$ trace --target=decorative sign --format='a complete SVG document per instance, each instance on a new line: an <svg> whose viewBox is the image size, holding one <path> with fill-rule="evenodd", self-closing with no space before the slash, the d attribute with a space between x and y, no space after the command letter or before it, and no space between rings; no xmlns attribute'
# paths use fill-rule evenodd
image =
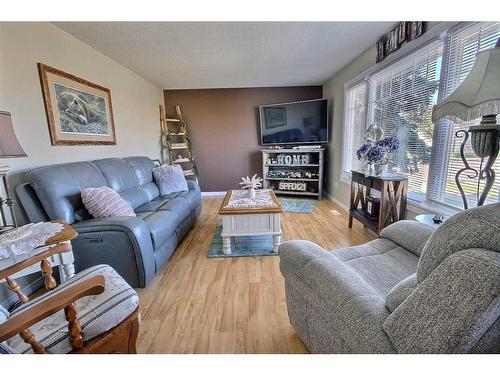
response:
<svg viewBox="0 0 500 375"><path fill-rule="evenodd" d="M408 42L417 38L423 34L425 30L424 29L425 23L421 21L411 21L409 22L402 22L378 41L376 45L377 49L376 63L379 63L389 55L399 49L403 42Z"/></svg>
<svg viewBox="0 0 500 375"><path fill-rule="evenodd" d="M288 154L278 154L277 157L277 164L296 165L302 165L309 164L309 155L307 154L296 154L292 155Z"/></svg>
<svg viewBox="0 0 500 375"><path fill-rule="evenodd" d="M279 190L283 190L300 191L306 191L306 183L304 182L294 182L284 181L280 181L279 184Z"/></svg>

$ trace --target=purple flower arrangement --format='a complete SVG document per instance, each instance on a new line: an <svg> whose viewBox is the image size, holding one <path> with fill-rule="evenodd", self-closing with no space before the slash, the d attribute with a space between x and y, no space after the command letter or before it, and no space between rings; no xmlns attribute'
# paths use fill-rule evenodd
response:
<svg viewBox="0 0 500 375"><path fill-rule="evenodd" d="M399 148L400 142L398 138L394 136L390 136L381 139L376 142L365 141L365 142L356 152L358 160L363 160L369 164L387 164L389 160L391 153L395 151Z"/></svg>

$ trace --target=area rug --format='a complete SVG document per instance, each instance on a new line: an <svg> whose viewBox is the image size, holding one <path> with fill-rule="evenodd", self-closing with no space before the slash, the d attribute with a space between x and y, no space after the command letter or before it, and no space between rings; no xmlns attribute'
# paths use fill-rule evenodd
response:
<svg viewBox="0 0 500 375"><path fill-rule="evenodd" d="M221 235L222 229L222 225L218 225L215 232L213 239L208 251L208 258L215 258L238 257L274 256L278 254L273 251L273 239L272 235L257 236L253 236L231 237L231 254L227 255L223 253L223 241Z"/></svg>
<svg viewBox="0 0 500 375"><path fill-rule="evenodd" d="M278 198L282 207L285 212L302 213L309 214L313 212L316 206L318 201L313 199L282 198Z"/></svg>

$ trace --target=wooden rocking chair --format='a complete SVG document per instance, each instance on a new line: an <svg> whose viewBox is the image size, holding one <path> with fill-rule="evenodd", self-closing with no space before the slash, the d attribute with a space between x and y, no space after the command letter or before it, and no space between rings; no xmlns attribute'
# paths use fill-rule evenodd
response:
<svg viewBox="0 0 500 375"><path fill-rule="evenodd" d="M9 288L16 293L22 304L11 313L0 308L0 353L104 353L136 353L136 342L139 326L138 295L110 266L100 265L84 270L58 286L52 274L52 268L47 259L55 254L71 251L70 243L62 243L47 249L33 257L24 260L0 271L0 279L6 279ZM39 262L45 282L46 293L31 300L24 294L12 276L16 273Z"/></svg>

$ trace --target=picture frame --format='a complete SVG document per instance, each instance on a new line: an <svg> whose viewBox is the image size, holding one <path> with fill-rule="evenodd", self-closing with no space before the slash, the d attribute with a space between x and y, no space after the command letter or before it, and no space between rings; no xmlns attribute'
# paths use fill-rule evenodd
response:
<svg viewBox="0 0 500 375"><path fill-rule="evenodd" d="M417 38L423 34L425 30L424 29L424 22L420 21L409 21L411 22L407 22L406 29L406 39L409 41L413 40Z"/></svg>
<svg viewBox="0 0 500 375"><path fill-rule="evenodd" d="M287 124L286 107L267 107L263 109L264 113L266 128L269 129L288 125Z"/></svg>
<svg viewBox="0 0 500 375"><path fill-rule="evenodd" d="M376 43L376 63L383 61L386 57L400 48L403 43L408 42L421 36L425 31L425 22L417 21L413 21L407 22L405 21L400 23L388 33L382 36Z"/></svg>
<svg viewBox="0 0 500 375"><path fill-rule="evenodd" d="M385 57L385 42L381 40L379 40L376 45L377 50L376 63L378 63L382 61Z"/></svg>
<svg viewBox="0 0 500 375"><path fill-rule="evenodd" d="M111 97L111 91L107 88L44 64L38 63L39 74L51 141L53 146L80 145L116 145L116 136Z"/></svg>
<svg viewBox="0 0 500 375"><path fill-rule="evenodd" d="M407 32L406 29L407 22L401 22L398 27L398 43L401 44L407 39L406 36Z"/></svg>

